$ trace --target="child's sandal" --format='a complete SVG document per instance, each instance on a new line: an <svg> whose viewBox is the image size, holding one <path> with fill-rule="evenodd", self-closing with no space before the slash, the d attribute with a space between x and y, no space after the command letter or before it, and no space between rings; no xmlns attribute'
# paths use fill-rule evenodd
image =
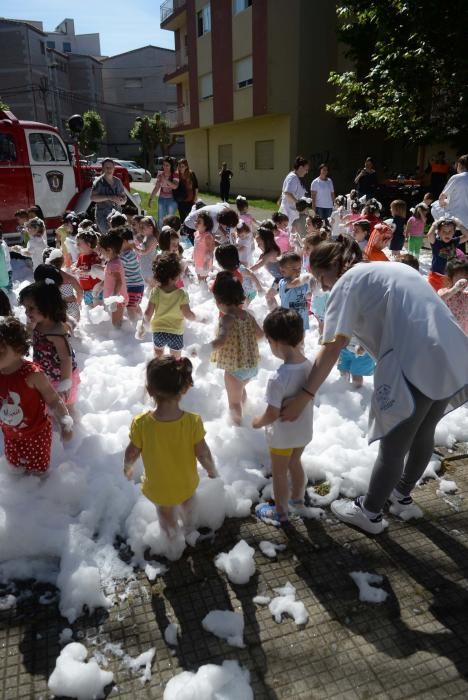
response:
<svg viewBox="0 0 468 700"><path fill-rule="evenodd" d="M267 524L272 525L276 527L280 527L284 526L288 524L288 520L287 516L282 515L276 510L275 506L268 503L260 503L255 508L255 515L263 522Z"/></svg>

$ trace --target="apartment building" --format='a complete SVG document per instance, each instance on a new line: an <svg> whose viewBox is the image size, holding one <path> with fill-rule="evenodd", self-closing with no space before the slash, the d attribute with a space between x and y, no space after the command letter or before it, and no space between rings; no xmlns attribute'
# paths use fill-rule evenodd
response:
<svg viewBox="0 0 468 700"><path fill-rule="evenodd" d="M337 39L335 2L330 0L189 0L165 0L160 9L161 28L174 31L177 67L165 77L166 82L176 86L178 109L171 122L174 130L185 136L186 154L191 167L196 171L201 186L217 191L219 165L225 161L234 174L232 190L243 194L270 197L279 195L283 179L296 155L301 154L310 159L313 174L321 162L328 162L337 191L348 188L358 167L369 152L381 162L392 157L391 148L383 140L347 131L345 122L326 111L325 105L334 99L334 88L328 84L329 71L344 68L343 50Z"/></svg>
<svg viewBox="0 0 468 700"><path fill-rule="evenodd" d="M103 59L102 64L102 73L106 100L105 111L105 120L107 129L106 146L108 154L123 159L134 159L140 146L128 136L136 117L159 112L173 114L177 108L177 94L175 86L164 80L164 75L175 70L175 51L150 45ZM183 143L172 146L171 155L183 155Z"/></svg>
<svg viewBox="0 0 468 700"><path fill-rule="evenodd" d="M18 118L48 123L57 126L63 135L67 136L66 121L71 114L92 109L100 111L104 99L101 61L95 56L74 51L78 48L85 48L86 42L77 41L71 44L73 51L68 50L67 41L73 39L75 30L68 26L68 34L61 32L46 33L42 29L42 23L19 20L0 19L0 96L7 103ZM99 51L99 35L80 35L86 37L98 37L97 42L87 38L90 49ZM53 41L49 37L53 35L57 38ZM73 24L72 20L65 21Z"/></svg>

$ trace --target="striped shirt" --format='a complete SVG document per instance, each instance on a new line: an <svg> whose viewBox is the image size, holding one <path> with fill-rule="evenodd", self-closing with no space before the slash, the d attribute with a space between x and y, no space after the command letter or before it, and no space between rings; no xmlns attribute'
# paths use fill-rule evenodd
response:
<svg viewBox="0 0 468 700"><path fill-rule="evenodd" d="M144 281L138 259L134 251L129 249L119 254L123 265L127 288L144 286Z"/></svg>

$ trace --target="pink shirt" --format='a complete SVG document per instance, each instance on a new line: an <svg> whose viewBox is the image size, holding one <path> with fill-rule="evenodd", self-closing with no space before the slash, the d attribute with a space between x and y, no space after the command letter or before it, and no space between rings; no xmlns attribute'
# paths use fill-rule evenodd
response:
<svg viewBox="0 0 468 700"><path fill-rule="evenodd" d="M424 235L424 221L413 216L408 219L407 226L407 234L411 236L420 237Z"/></svg>
<svg viewBox="0 0 468 700"><path fill-rule="evenodd" d="M288 252L290 248L290 244L289 233L286 231L278 228L278 233L275 237L275 241L280 249L281 253Z"/></svg>
<svg viewBox="0 0 468 700"><path fill-rule="evenodd" d="M468 334L468 288L464 288L446 300L443 296L444 303L445 302L457 321L457 322L467 336ZM439 290L439 295L442 290Z"/></svg>
<svg viewBox="0 0 468 700"><path fill-rule="evenodd" d="M126 305L128 301L128 296L123 265L120 258L116 257L108 261L105 268L104 284L103 293L103 297L106 298L114 295L115 280L113 276L113 272L119 272L121 277L121 287L118 295L123 296Z"/></svg>

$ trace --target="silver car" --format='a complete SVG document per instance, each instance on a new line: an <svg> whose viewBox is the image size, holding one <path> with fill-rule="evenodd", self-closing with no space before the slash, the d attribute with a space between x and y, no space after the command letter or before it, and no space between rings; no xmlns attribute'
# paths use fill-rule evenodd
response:
<svg viewBox="0 0 468 700"><path fill-rule="evenodd" d="M131 183L133 181L138 182L151 182L151 173L147 170L140 166L134 161L130 161L117 159L113 159L115 163L120 165L126 168L129 174L129 179Z"/></svg>

